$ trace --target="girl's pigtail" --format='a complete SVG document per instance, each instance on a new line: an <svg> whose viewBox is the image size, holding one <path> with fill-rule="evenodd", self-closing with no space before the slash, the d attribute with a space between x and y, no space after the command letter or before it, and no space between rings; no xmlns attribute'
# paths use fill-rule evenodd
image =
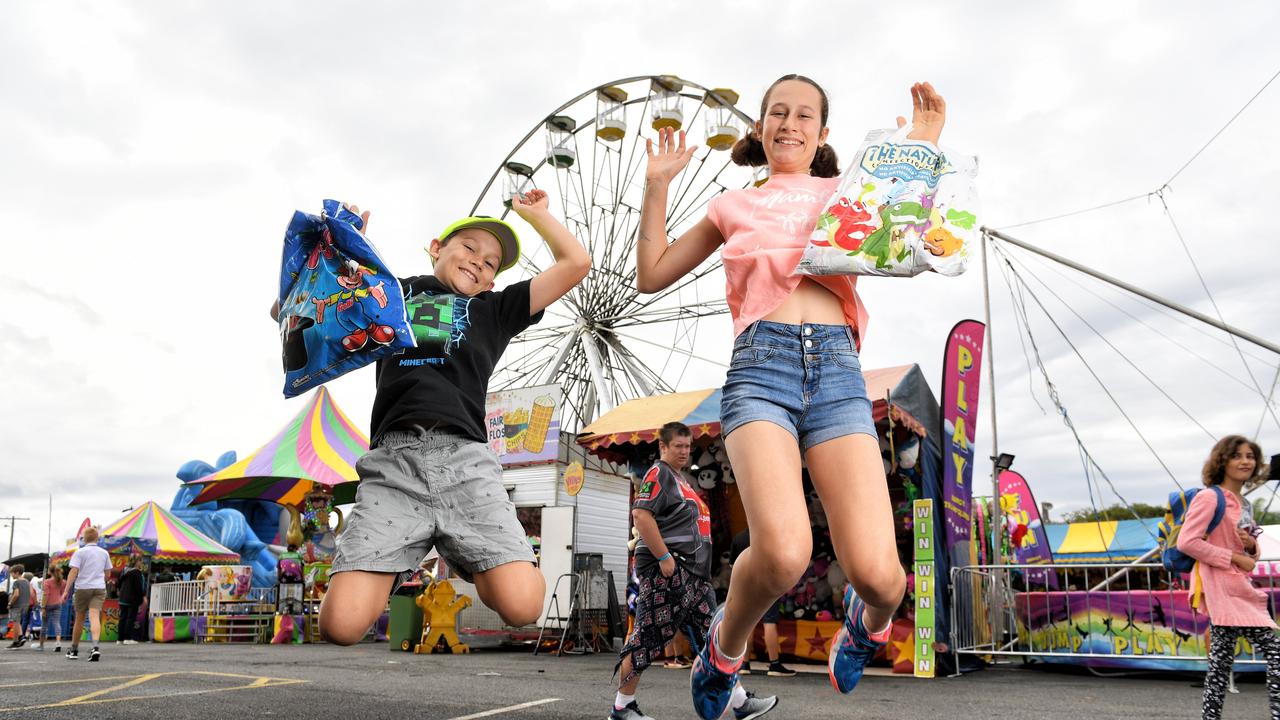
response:
<svg viewBox="0 0 1280 720"><path fill-rule="evenodd" d="M767 160L762 143L756 136L754 131L750 131L735 143L731 150L731 159L736 165L756 167L767 165Z"/></svg>

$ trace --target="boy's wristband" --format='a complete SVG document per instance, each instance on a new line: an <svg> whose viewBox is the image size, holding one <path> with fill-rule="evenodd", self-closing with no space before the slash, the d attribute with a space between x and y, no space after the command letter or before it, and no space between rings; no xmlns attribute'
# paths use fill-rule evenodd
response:
<svg viewBox="0 0 1280 720"><path fill-rule="evenodd" d="M660 563L672 557L671 553L669 551L656 560Z"/></svg>

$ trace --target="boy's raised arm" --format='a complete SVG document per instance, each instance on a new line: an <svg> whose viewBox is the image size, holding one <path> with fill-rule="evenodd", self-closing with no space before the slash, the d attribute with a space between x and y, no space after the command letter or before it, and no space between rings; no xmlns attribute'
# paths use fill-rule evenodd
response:
<svg viewBox="0 0 1280 720"><path fill-rule="evenodd" d="M512 199L512 209L545 240L555 259L554 264L534 277L530 283L530 316L535 315L556 301L585 278L591 268L591 257L576 237L548 211L548 195L543 190L533 189L523 196Z"/></svg>

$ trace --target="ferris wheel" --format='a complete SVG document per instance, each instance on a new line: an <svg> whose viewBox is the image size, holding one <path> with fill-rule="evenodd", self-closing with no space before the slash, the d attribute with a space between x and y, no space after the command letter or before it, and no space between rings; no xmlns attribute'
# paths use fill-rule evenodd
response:
<svg viewBox="0 0 1280 720"><path fill-rule="evenodd" d="M496 167L470 213L506 217L513 194L537 187L549 193L551 210L593 255L592 271L584 281L546 311L543 321L511 342L491 381L491 390L559 382L566 396L560 426L575 432L626 399L682 390L682 380L706 387L708 373L723 376L728 354L724 348L706 346L709 325L728 327L727 314L723 271L717 253L666 290L642 296L635 284L635 249L647 159L645 139L668 127L688 132L688 143L700 145L688 167L671 184L666 218L668 242L699 222L710 199L724 191L762 181L761 171L732 165L728 151L755 120L737 108L738 93L725 87L712 89L671 75L628 77L587 90L554 110L526 134ZM527 278L552 265L553 259L544 242L526 239L517 271Z"/></svg>

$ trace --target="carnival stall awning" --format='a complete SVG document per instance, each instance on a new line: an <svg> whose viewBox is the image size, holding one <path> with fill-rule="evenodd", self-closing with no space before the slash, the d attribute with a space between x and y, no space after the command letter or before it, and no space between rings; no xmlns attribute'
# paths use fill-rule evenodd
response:
<svg viewBox="0 0 1280 720"><path fill-rule="evenodd" d="M1073 564L1123 562L1133 562L1156 547L1157 528L1162 518L1148 518L1116 521L1086 522L1063 524L1050 524L1045 526L1046 535L1053 554L1054 562L1060 564Z"/></svg>
<svg viewBox="0 0 1280 720"><path fill-rule="evenodd" d="M240 562L240 556L202 533L153 501L149 501L102 529L103 545L112 552L128 554L137 553L149 556L155 561L189 564L234 564ZM67 558L78 548L76 544L54 555L54 561Z"/></svg>
<svg viewBox="0 0 1280 720"><path fill-rule="evenodd" d="M716 388L639 398L625 402L586 427L578 436L578 442L594 452L607 449L616 445L634 445L656 441L659 429L667 422L678 421L690 427L695 441L704 437L720 436L720 416L721 388ZM896 400L897 390L912 374L919 374L918 365L905 365L895 367L863 371L869 396L873 401L873 415L877 423L892 415L894 422L903 424L922 437L927 434L924 425ZM893 392L896 398L891 409L886 399Z"/></svg>
<svg viewBox="0 0 1280 720"><path fill-rule="evenodd" d="M369 440L338 407L325 387L320 387L312 396L309 402L272 440L245 459L216 472L190 482L205 486L191 504L227 499L261 499L287 506L300 507L305 496L319 484L333 492L336 505L353 502L358 476L354 466L359 457L369 450Z"/></svg>

